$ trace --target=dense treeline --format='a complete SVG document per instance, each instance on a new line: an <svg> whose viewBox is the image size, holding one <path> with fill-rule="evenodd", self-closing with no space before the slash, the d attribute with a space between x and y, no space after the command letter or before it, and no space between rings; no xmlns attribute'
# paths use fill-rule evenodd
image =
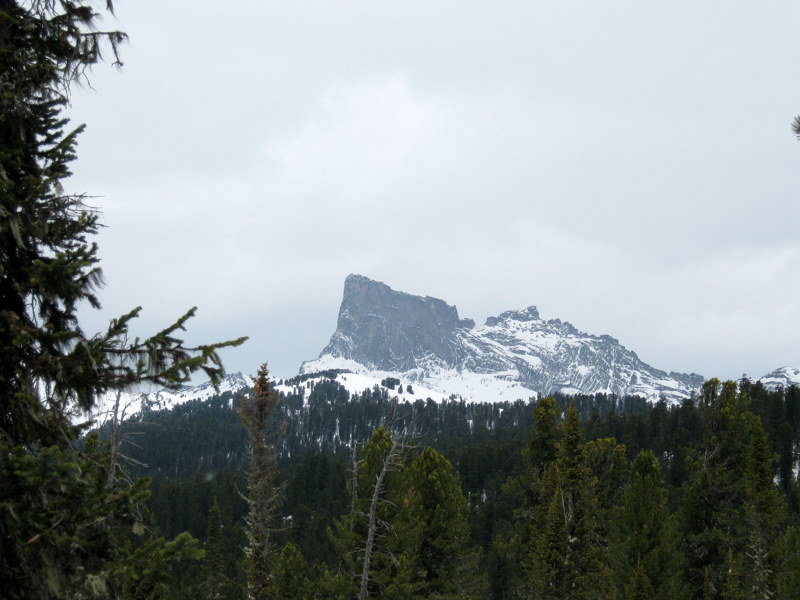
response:
<svg viewBox="0 0 800 600"><path fill-rule="evenodd" d="M312 597L357 597L359 545L370 482L376 477L378 458L366 474L364 455L402 430L415 433L403 439L404 449L382 490L380 522L391 530L390 539L408 538L409 548L421 549L419 535L404 509L417 496L408 494L430 476L420 465L451 482L446 502L457 507L447 528L464 533L449 550L486 577L463 579L459 589L476 597L593 598L714 598L797 597L791 582L800 577L797 542L798 488L795 470L800 439L800 390L772 391L746 380L723 386L710 381L703 393L676 406L602 395L533 402L482 404L389 401L386 391L378 387L352 397L332 379L282 398L274 427L283 431L278 477L286 484L275 543L285 567L282 581ZM124 426L139 433L128 453L143 465L131 467L134 474L153 476L150 506L163 533L173 536L184 530L207 540L211 511L216 500L221 526L219 568L227 581L223 597L241 597L241 555L247 461L244 432L236 409L241 399L228 395L205 402L192 402L167 411L146 414ZM433 596L432 579L423 585L408 573L423 570L410 555L404 572L395 562L406 548L389 546L377 553L365 589L371 597ZM196 565L182 582L203 582L205 569ZM301 566L307 580L296 582L289 574ZM353 471L353 445L361 449Z"/></svg>

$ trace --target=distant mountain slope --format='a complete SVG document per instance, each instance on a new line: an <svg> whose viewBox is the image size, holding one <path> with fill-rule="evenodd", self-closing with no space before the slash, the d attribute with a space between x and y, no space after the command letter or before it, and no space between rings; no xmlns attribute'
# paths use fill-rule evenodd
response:
<svg viewBox="0 0 800 600"><path fill-rule="evenodd" d="M792 385L800 386L800 368L785 366L775 370L759 379L762 384L769 389L774 390L781 387L786 388Z"/></svg>
<svg viewBox="0 0 800 600"><path fill-rule="evenodd" d="M703 376L661 371L648 365L610 336L596 336L581 332L565 321L541 319L535 306L488 318L484 325L476 327L474 321L460 318L456 308L439 299L398 292L384 284L359 275L346 277L336 331L318 359L305 362L301 368L301 374L339 367L378 379L390 376L417 383L445 395L455 394L471 401L511 400L556 392L593 394L598 392L643 396L654 400L663 397L676 402L701 385Z"/></svg>
<svg viewBox="0 0 800 600"><path fill-rule="evenodd" d="M176 390L163 389L148 393L120 393L120 409L119 418L125 419L137 414L144 408L152 410L160 410L169 409L192 400L206 400L214 396L230 392L235 393L251 386L251 380L239 372L226 374L222 379L217 390L209 381L195 386L184 386ZM112 415L116 401L116 393L108 392L99 398L91 413L92 418L101 423Z"/></svg>

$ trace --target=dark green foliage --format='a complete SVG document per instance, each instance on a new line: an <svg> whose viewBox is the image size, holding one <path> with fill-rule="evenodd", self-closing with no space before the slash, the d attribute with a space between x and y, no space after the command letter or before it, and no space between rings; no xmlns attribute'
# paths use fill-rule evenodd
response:
<svg viewBox="0 0 800 600"><path fill-rule="evenodd" d="M609 567L608 549L603 536L600 505L595 494L597 483L586 463L586 457L577 410L574 406L569 406L563 426L563 435L557 460L547 471L544 480L544 489L541 498L549 504L543 527L544 533L536 539L534 551L527 574L528 586L535 598L596 599L613 598L615 592Z"/></svg>
<svg viewBox="0 0 800 600"><path fill-rule="evenodd" d="M597 482L595 492L599 505L598 519L605 529L610 519L610 513L617 502L620 493L628 473L628 464L625 446L618 444L614 438L601 438L587 442L584 446L586 464Z"/></svg>
<svg viewBox="0 0 800 600"><path fill-rule="evenodd" d="M95 439L87 441L85 455L78 455L73 451L50 446L34 454L18 448L1 447L0 468L4 474L0 495L0 534L2 538L2 562L5 568L0 571L0 586L6 598L104 598L117 594L126 600L160 598L171 588L173 563L183 559L197 559L201 554L194 539L188 534L182 534L170 542L156 535L150 525L142 504L148 494L146 481L110 489L106 484L107 462Z"/></svg>
<svg viewBox="0 0 800 600"><path fill-rule="evenodd" d="M393 391L396 387L401 387L401 383L399 379L393 377L389 377L384 379L380 382L382 387L383 386Z"/></svg>
<svg viewBox="0 0 800 600"><path fill-rule="evenodd" d="M599 506L597 524L598 538L612 550L609 564L614 566L613 582L619 598L652 587L657 595L664 582L647 571L648 558L641 560L635 574L637 550L623 571L637 576L620 583L615 546L632 549L618 540L629 535L638 540L659 540L657 524L666 514L677 528L671 541L687 540L689 531L683 528L698 458L708 452L712 438L706 423L707 406L699 398L671 408L660 402L643 412L637 404L634 413L605 409L603 417L592 418L591 404L582 405L589 419L582 424L589 442L581 444L585 466L596 481L592 491ZM351 451L341 445L342 436L357 440L368 424L380 421L387 411L381 393L370 391L351 400L334 381L323 385L304 389L306 398L314 400L303 407L299 394L285 397L278 407L279 418L287 424L276 479L287 482L285 501L276 521L284 523L274 537L278 549L289 540L297 546L313 572L318 598L353 598L359 591L346 565L349 550L332 545L324 532L336 518L349 511L351 498L345 488ZM552 503L524 500L517 483L530 464L530 449L537 437L533 406L528 403L500 403L496 405L442 404L421 402L396 405L397 420L404 422L414 408L421 427L438 451L450 460L468 501L472 543L484 548L477 571L489 574L489 598L510 598L522 590L510 584L519 574L519 560L506 550L517 539L515 509L532 515L536 505L544 524ZM150 503L164 531L172 536L185 529L199 537L206 535L208 511L214 496L219 497L228 578L243 581L235 566L242 544L242 520L247 508L236 492L245 489L243 435L235 410L237 399L186 404L171 411L149 413L146 420L153 423L139 441L143 449L134 455L149 464L156 475ZM771 478L777 473L768 463L780 452L781 420L768 414L791 414L790 391L770 392L752 384L759 398L744 404L740 415L728 410L731 423L750 423L752 434L733 441L744 460L735 466L744 505L754 504L749 488L783 497ZM796 512L784 508L777 543L766 545L766 565L774 580L775 598L793 598L780 590L796 589L797 555L786 519L796 519ZM631 444L624 449L631 460L647 448L660 465L665 483L644 488L657 491L651 496L642 491L630 494L638 503L624 499L633 479L626 474L621 445L607 438L614 436ZM701 574L700 593L713 598L726 582L749 586L749 565L756 563L759 547L749 536L755 525L745 521L740 528L746 532L732 559L742 565L734 579L713 580L710 570ZM605 517L604 512L614 504L641 512L648 503L662 507L649 512L648 535L616 532L611 525L637 522L638 517ZM558 457L560 400L554 400L552 424L556 431L545 462L550 464ZM177 427L189 457L170 455L170 427ZM758 413L766 430L767 452L757 436L757 420L748 413ZM679 566L694 559L680 547ZM691 589L679 567L680 590ZM663 577L675 569L664 559ZM530 532L543 534L546 527L534 525ZM610 408L611 398L599 397L600 404ZM752 520L753 511L745 507L741 513ZM226 468L208 468L225 464L225 456L232 457ZM386 498L400 507L401 496ZM179 469L171 468L168 461L178 460ZM796 437L789 437L788 446L794 446ZM390 504L382 509L391 517ZM674 512L682 518L676 526ZM513 484L502 485L511 476ZM696 457L684 465L687 456Z"/></svg>
<svg viewBox="0 0 800 600"><path fill-rule="evenodd" d="M550 470L558 456L561 431L559 424L560 411L554 397L546 397L537 402L533 411L533 423L529 445L522 453L525 469L519 476L508 479L504 487L505 494L511 497L517 507L514 513L514 526L513 535L498 536L497 545L507 564L530 567L533 561L532 556L537 538L546 519L549 503L547 496L548 482L543 480L545 473L554 474ZM525 586L513 568L508 568L507 576L511 579L505 585L521 587Z"/></svg>
<svg viewBox="0 0 800 600"><path fill-rule="evenodd" d="M390 539L389 547L397 562L378 575L385 587L382 597L402 599L412 596L416 598L480 598L486 582L478 570L479 555L469 548L468 504L462 493L458 477L447 460L432 448L427 449L408 465L397 482L399 509L392 523L394 537Z"/></svg>
<svg viewBox="0 0 800 600"><path fill-rule="evenodd" d="M115 58L124 33L98 31L99 14L88 0L54 0L30 2L0 0L0 479L4 500L0 509L0 575L4 597L37 599L106 597L161 598L170 584L171 564L181 557L197 556L191 536L180 536L170 543L152 532L143 514L144 484L127 485L114 458L100 451L92 441L80 452L72 444L79 430L70 419L91 408L99 394L145 383L177 387L199 369L216 382L223 373L217 350L243 341L187 347L178 336L195 309L147 339L129 339L129 323L139 314L139 307L111 322L105 332L87 336L76 318L82 302L99 309L96 291L102 282L96 245L90 239L99 230L98 212L84 204L84 197L64 192L81 127L71 130L63 115L72 83L102 58L101 49L109 49Z"/></svg>
<svg viewBox="0 0 800 600"><path fill-rule="evenodd" d="M314 563L328 562L335 553L327 532L334 518L344 513L351 501L346 489L346 480L347 476L345 464L315 450L306 455L302 462L291 466L286 474L286 487L284 503L284 513L289 517L288 524L279 534L280 539L291 539L306 559Z"/></svg>
<svg viewBox="0 0 800 600"><path fill-rule="evenodd" d="M622 591L621 600L632 600L643 597L655 600L676 600L684 597L682 577L682 555L678 544L679 538L676 518L669 511L667 492L663 489L659 463L651 451L641 451L632 464L628 481L622 492L619 504L615 511L611 529L610 543L617 587Z"/></svg>
<svg viewBox="0 0 800 600"><path fill-rule="evenodd" d="M118 596L126 600L159 600L168 596L175 590L176 583L173 573L174 563L181 560L202 558L202 553L193 537L185 532L179 535L175 539L168 541L149 531L141 540L130 540L120 548L124 551L124 557L115 564L114 574L121 582L121 592Z"/></svg>
<svg viewBox="0 0 800 600"><path fill-rule="evenodd" d="M215 496L211 509L208 514L208 522L206 540L204 546L205 554L203 562L203 577L202 596L210 600L218 600L221 596L222 589L225 582L222 536L222 529L219 505Z"/></svg>
<svg viewBox="0 0 800 600"><path fill-rule="evenodd" d="M313 600L316 596L316 586L315 579L317 579L297 547L288 542L283 548L277 557L273 578L271 582L269 591L272 598L279 598L283 600Z"/></svg>
<svg viewBox="0 0 800 600"><path fill-rule="evenodd" d="M94 461L81 459L68 449L49 447L33 454L20 447L13 448L3 444L0 448L0 471L3 475L0 487L0 533L3 567L0 571L0 586L6 598L65 598L82 593L99 595L113 586L112 565L119 557L115 536L117 530L134 525L137 521L135 514L138 502L145 497L144 483L139 483L123 494L110 495L105 485L104 468Z"/></svg>
<svg viewBox="0 0 800 600"><path fill-rule="evenodd" d="M797 597L800 586L800 526L796 523L784 532L779 539L776 552L778 558L775 568L776 590L776 598L780 600L792 600Z"/></svg>

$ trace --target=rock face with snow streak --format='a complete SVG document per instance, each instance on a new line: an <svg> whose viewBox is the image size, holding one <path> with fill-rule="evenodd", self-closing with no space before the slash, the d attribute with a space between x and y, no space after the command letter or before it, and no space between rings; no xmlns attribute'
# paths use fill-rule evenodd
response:
<svg viewBox="0 0 800 600"><path fill-rule="evenodd" d="M793 385L800 386L800 368L785 366L775 370L768 374L763 376L758 380L767 388L773 390L781 388L787 388Z"/></svg>
<svg viewBox="0 0 800 600"><path fill-rule="evenodd" d="M436 298L416 296L393 290L384 284L358 275L349 275L346 280L336 331L318 359L302 364L301 373L310 373L329 368L341 368L383 376L391 374L420 383L444 393L453 393L474 401L511 400L556 392L633 394L655 399L679 400L701 385L704 378L696 374L668 373L651 367L612 337L586 334L560 319L542 320L535 306L521 310L505 312L477 327L471 319L460 319L456 308Z"/></svg>

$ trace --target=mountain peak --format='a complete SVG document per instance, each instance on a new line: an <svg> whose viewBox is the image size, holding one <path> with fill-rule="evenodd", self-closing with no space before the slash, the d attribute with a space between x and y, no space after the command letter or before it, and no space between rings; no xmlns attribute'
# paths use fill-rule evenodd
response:
<svg viewBox="0 0 800 600"><path fill-rule="evenodd" d="M765 375L758 380L767 388L773 390L781 388L787 388L793 385L800 386L800 367L783 366Z"/></svg>
<svg viewBox="0 0 800 600"><path fill-rule="evenodd" d="M336 330L318 359L302 364L301 374L338 367L385 377L389 375L411 380L448 394L454 393L471 400L511 400L556 392L589 394L598 392L647 396L653 400L663 396L676 401L702 385L702 377L695 374L667 373L647 365L633 352L608 335L598 336L580 332L569 323L558 319L543 321L536 306L508 311L487 319L484 327L476 328L473 320L460 318L455 307L438 298L418 296L394 290L385 284L360 275L349 275L346 279Z"/></svg>
<svg viewBox="0 0 800 600"><path fill-rule="evenodd" d="M530 306L524 309L506 311L495 317L488 317L485 323L485 326L496 326L503 321L510 320L523 322L537 320L541 319L536 306Z"/></svg>
<svg viewBox="0 0 800 600"><path fill-rule="evenodd" d="M390 371L411 369L416 365L416 358L432 352L452 359L452 348L449 342L455 329L474 326L474 322L460 319L456 308L437 298L418 296L394 290L385 284L360 275L351 274L345 280L343 297L339 312L336 331L322 354L351 359L374 368Z"/></svg>

